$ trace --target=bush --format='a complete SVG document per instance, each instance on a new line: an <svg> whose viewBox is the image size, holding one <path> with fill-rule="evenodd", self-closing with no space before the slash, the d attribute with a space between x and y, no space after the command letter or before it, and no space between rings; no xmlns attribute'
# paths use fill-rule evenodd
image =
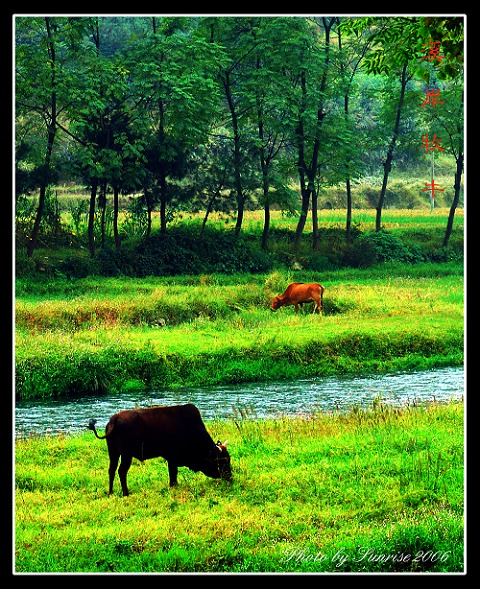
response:
<svg viewBox="0 0 480 589"><path fill-rule="evenodd" d="M101 274L101 266L96 259L88 258L81 256L69 256L59 264L58 268L59 272L69 278L84 278L88 276Z"/></svg>
<svg viewBox="0 0 480 589"><path fill-rule="evenodd" d="M99 251L96 258L102 276L115 277L122 275L130 276L135 275L133 268L135 267L135 263L131 258L131 254L127 249L126 251L122 250L118 251L106 248Z"/></svg>
<svg viewBox="0 0 480 589"><path fill-rule="evenodd" d="M272 261L269 255L251 245L245 238L236 238L233 234L210 229L201 233L198 227L191 226L171 228L167 233L161 233L151 238L136 248L135 253L135 266L137 275L144 276L150 275L203 274L215 273L232 274L238 272L245 272L256 273L268 271L272 268Z"/></svg>
<svg viewBox="0 0 480 589"><path fill-rule="evenodd" d="M36 263L32 258L27 256L26 252L22 250L17 250L16 254L15 265L15 273L17 278L26 277L35 273L36 269Z"/></svg>
<svg viewBox="0 0 480 589"><path fill-rule="evenodd" d="M377 232L366 232L360 235L354 242L351 248L344 256L344 263L353 267L364 268L383 262L393 262L416 263L424 261L425 258L421 250L418 246L413 246L409 247L405 246L401 240L388 231L382 230Z"/></svg>

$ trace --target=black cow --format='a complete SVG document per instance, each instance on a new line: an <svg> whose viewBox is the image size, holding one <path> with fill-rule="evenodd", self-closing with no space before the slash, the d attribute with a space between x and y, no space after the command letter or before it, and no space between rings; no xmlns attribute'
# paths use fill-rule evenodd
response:
<svg viewBox="0 0 480 589"><path fill-rule="evenodd" d="M214 443L207 431L196 406L188 404L179 406L159 407L122 411L112 416L107 424L105 436L99 436L95 427L96 420L91 419L88 427L93 430L97 438L102 439L106 438L110 461L109 472L109 494L112 494L115 475L120 457L121 461L118 471L124 497L129 494L126 479L133 457L141 461L161 456L167 460L171 487L177 485L178 466L186 466L194 471L201 471L206 475L213 478L221 478L228 481L232 479L229 454L225 443Z"/></svg>

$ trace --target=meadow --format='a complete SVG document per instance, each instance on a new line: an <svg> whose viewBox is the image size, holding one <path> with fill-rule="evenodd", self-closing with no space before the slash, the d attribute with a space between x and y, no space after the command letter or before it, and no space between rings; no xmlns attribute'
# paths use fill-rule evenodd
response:
<svg viewBox="0 0 480 589"><path fill-rule="evenodd" d="M462 364L463 356L463 210L458 210L450 248L440 248L448 210L385 210L384 217L386 232L374 233L374 210L354 210L354 223L359 236L352 245L346 242L342 228L345 210L321 210L322 241L318 252L312 252L306 235L301 250L293 252L291 238L296 221L277 212L272 213L272 241L268 255L259 248L263 212L247 211L244 239L234 244L229 241L234 219L212 213L208 237L198 233L201 216L191 214L174 219L166 243L155 237L145 247L152 248L128 262L128 255L137 247L126 241L120 255L100 250L101 268L87 256L85 247L60 245L37 251L35 260L26 264L21 254L17 259L15 319L16 327L15 396L22 399L97 394L126 390L150 390L168 386L197 386L361 372L404 370ZM293 281L320 282L326 289L322 317L311 315L308 304L297 317L292 307L270 312L271 299ZM199 267L208 256L210 272L202 272ZM200 248L197 253L185 250L188 245ZM143 275L149 271L160 272L164 275Z"/></svg>
<svg viewBox="0 0 480 589"><path fill-rule="evenodd" d="M385 265L365 270L349 269L319 273L287 270L260 275L210 275L139 279L98 277L37 283L30 281L17 285L16 320L16 393L19 399L105 393L130 389L149 390L166 386L195 386L361 372L419 369L463 363L463 265L451 262L441 264ZM326 287L323 315L312 314L309 304L297 316L291 306L273 313L269 308L273 296L281 292L291 281L319 281Z"/></svg>
<svg viewBox="0 0 480 589"><path fill-rule="evenodd" d="M244 414L232 420L206 422L213 439L228 438L234 476L233 483L213 480L182 467L179 471L179 487L169 488L166 462L161 458L140 463L134 460L129 476L131 495L123 499L117 477L112 497L107 495L108 457L105 443L94 438L91 432L75 436L25 439L16 441L15 570L21 572L444 572L464 571L463 524L463 403L392 408L377 399L368 410L354 409L348 414L314 412L293 418L254 420Z"/></svg>
<svg viewBox="0 0 480 589"><path fill-rule="evenodd" d="M303 416L258 420L241 411L234 419L206 423L214 440L228 438L234 472L233 484L207 479L204 475L180 468L179 487L170 490L164 459L134 463L128 476L132 495L122 499L117 479L114 496L107 497L108 458L105 444L88 432L83 435L23 438L15 441L15 571L20 572L459 572L464 571L463 403L392 408L377 398L367 411L354 407L348 414L312 412ZM104 394L119 391L276 380L348 373L382 372L459 365L464 362L464 303L463 214L459 214L448 250L440 249L446 211L385 211L381 263L372 256L364 267L336 265L345 251L342 211L322 211L323 249L312 255L305 237L303 249L294 256L288 243L293 221L276 214L276 241L270 245L274 264L265 271L196 272L171 275L68 275L86 255L83 248L60 246L37 251L34 263L17 258L15 321L15 394L21 399ZM271 299L293 281L318 281L326 287L322 315L313 315L308 305L296 316L292 307L270 312ZM246 236L258 245L262 221L260 212L247 214ZM367 236L373 225L374 211L355 211L356 228ZM233 220L219 216L211 222L228 229ZM365 242L357 241L356 254L363 260ZM187 229L199 222L194 217L182 220Z"/></svg>

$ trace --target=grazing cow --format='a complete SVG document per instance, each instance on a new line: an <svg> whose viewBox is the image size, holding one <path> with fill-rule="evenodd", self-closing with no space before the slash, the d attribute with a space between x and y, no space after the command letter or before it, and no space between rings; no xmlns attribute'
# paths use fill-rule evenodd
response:
<svg viewBox="0 0 480 589"><path fill-rule="evenodd" d="M112 494L115 475L120 457L121 463L118 472L124 497L129 494L127 486L127 473L134 457L141 461L161 456L167 460L171 487L177 485L178 466L186 466L194 471L201 471L206 475L213 478L221 478L228 481L232 479L229 454L225 443L214 443L207 431L196 406L189 404L179 406L159 407L122 411L112 416L107 424L105 436L99 436L95 427L96 420L91 419L88 426L100 440L106 438L110 461L109 472L109 494Z"/></svg>
<svg viewBox="0 0 480 589"><path fill-rule="evenodd" d="M274 311L283 306L293 305L297 314L298 314L298 305L304 303L313 301L315 303L314 312L318 310L319 314L322 308L323 294L325 289L322 285L315 283L291 283L286 289L282 295L276 295L272 302L271 310Z"/></svg>

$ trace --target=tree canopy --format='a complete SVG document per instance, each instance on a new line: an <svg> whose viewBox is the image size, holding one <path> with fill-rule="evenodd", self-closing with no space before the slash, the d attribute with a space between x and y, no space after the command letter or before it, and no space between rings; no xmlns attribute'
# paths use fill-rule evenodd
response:
<svg viewBox="0 0 480 589"><path fill-rule="evenodd" d="M463 170L463 104L463 17L40 17L15 17L16 163L16 204L38 191L39 198L27 252L32 256L48 203L49 188L60 179L84 185L89 192L89 246L92 257L96 250L94 220L101 217L103 237L107 194L113 194L115 244L120 247L117 224L119 194L138 194L147 220L142 230L149 236L154 212L158 210L161 231L166 233L173 210L188 209L227 210L236 212L236 236L241 232L244 207L253 199L266 212L262 246L267 247L271 206L299 213L295 242L300 244L307 215L312 211L315 242L318 237L317 198L324 185L345 184L347 210L352 206L351 182L382 167L387 177L393 161L419 161L423 150L416 132L416 148L408 138L414 129L422 129L435 122L449 134L443 146L457 163L456 178ZM420 107L426 88L432 85L449 97L427 115Z"/></svg>

